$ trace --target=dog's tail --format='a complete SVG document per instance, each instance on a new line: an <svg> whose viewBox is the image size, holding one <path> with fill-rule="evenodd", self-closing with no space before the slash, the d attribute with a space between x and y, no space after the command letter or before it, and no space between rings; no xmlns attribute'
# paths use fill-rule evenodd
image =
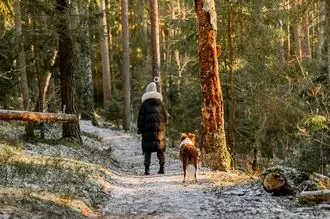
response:
<svg viewBox="0 0 330 219"><path fill-rule="evenodd" d="M185 157L187 157L189 162L191 162L193 157L192 154L191 154L189 149L188 148L184 148L182 152Z"/></svg>

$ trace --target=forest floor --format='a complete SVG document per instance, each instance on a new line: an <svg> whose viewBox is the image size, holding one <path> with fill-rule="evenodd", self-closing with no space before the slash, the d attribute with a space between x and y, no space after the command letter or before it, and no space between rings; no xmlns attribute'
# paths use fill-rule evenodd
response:
<svg viewBox="0 0 330 219"><path fill-rule="evenodd" d="M193 168L189 168L188 179L184 184L180 161L178 157L178 148L167 148L166 154L165 174L156 174L159 167L156 154L152 155L151 175L147 176L143 175L144 170L140 136L118 130L93 126L89 121L80 121L83 140L83 146L60 140L60 126L47 126L46 140L22 141L24 127L11 123L0 122L0 218L149 218L216 218L220 219L251 218L286 218L298 219L330 218L330 211L317 205L301 206L295 197L274 197L264 191L259 181L241 172L231 172L211 171L206 168L200 167L198 183L194 181L192 176Z"/></svg>

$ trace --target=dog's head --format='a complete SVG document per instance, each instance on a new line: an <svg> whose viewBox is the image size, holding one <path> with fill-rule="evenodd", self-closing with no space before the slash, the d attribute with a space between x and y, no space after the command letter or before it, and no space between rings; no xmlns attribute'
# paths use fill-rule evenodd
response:
<svg viewBox="0 0 330 219"><path fill-rule="evenodd" d="M189 138L192 142L194 146L195 144L195 134L191 133L185 134L187 133L181 133L180 136L181 142L187 138Z"/></svg>

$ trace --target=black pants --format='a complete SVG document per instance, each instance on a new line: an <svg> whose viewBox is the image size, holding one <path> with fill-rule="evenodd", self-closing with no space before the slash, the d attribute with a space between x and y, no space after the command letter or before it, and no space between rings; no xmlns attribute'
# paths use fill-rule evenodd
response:
<svg viewBox="0 0 330 219"><path fill-rule="evenodd" d="M164 151L162 150L158 150L157 153L157 157L159 161L159 164L164 164L165 162L165 158ZM144 164L148 166L150 166L151 160L151 156L152 152L145 152L144 155Z"/></svg>

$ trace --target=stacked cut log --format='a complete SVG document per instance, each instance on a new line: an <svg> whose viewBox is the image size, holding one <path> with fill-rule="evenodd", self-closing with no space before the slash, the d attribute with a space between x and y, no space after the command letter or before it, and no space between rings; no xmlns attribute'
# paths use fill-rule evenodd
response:
<svg viewBox="0 0 330 219"><path fill-rule="evenodd" d="M314 183L315 183L324 190L309 191L305 191L301 192L298 196L298 200L303 203L310 202L314 202L318 203L322 202L329 203L330 205L330 189L329 191L330 183L330 178L324 175L317 173L313 173L312 175L311 173L310 180Z"/></svg>
<svg viewBox="0 0 330 219"><path fill-rule="evenodd" d="M291 195L295 194L296 190L295 188L290 185L289 185L288 181L283 174L279 173L275 173L271 172L272 173L268 173L264 178L262 184L266 192L271 193L276 196L287 195Z"/></svg>
<svg viewBox="0 0 330 219"><path fill-rule="evenodd" d="M298 200L303 203L316 202L314 203L326 202L330 202L330 190L318 190L316 191L305 191L301 192L298 196Z"/></svg>
<svg viewBox="0 0 330 219"><path fill-rule="evenodd" d="M327 176L318 173L314 173L309 176L308 179L300 178L300 174L288 168L283 168L277 167L275 168L267 169L262 175L262 184L265 191L274 195L297 195L299 202L304 203L324 203L321 205L326 207L324 208L330 208L330 189L329 191L330 183L330 178ZM311 190L316 188L319 190L309 191L303 191L306 190ZM293 177L296 177L297 180L293 179ZM290 180L287 179L289 176Z"/></svg>
<svg viewBox="0 0 330 219"><path fill-rule="evenodd" d="M279 196L284 195L295 195L300 190L296 188L300 183L309 178L308 177L308 176L292 168L285 167L281 166L274 166L276 167L269 168L264 170L261 174L262 184L265 191L272 194L273 195Z"/></svg>
<svg viewBox="0 0 330 219"><path fill-rule="evenodd" d="M314 172L314 173L310 175L310 179L315 183L319 185L322 189L330 189L330 178L324 175L317 173Z"/></svg>

